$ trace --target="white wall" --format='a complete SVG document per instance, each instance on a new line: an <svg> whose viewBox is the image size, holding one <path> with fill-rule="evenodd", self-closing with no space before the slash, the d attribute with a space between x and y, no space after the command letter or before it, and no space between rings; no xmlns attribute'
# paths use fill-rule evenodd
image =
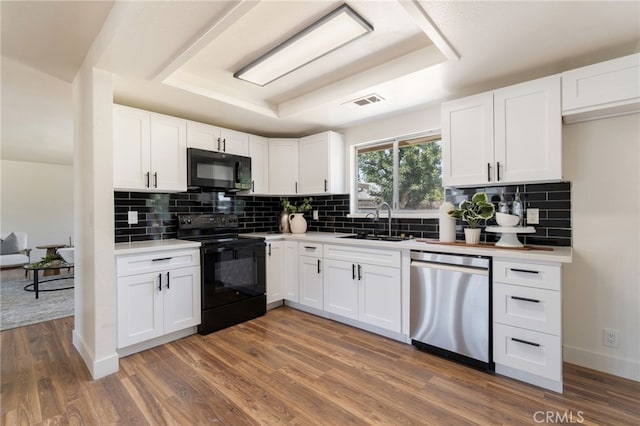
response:
<svg viewBox="0 0 640 426"><path fill-rule="evenodd" d="M67 165L37 163L20 161L1 160L1 211L0 228L2 232L19 231L25 231L28 235L28 246L33 249L31 256L32 261L36 261L45 255L46 250L35 249L35 246L55 243L68 244L70 236L73 241L73 166Z"/></svg>
<svg viewBox="0 0 640 426"><path fill-rule="evenodd" d="M640 114L623 116L563 126L563 170L566 179L572 182L572 195L573 263L563 267L563 337L565 361L640 381L640 150ZM603 346L603 331L605 327L619 330L619 347L615 349Z"/></svg>
<svg viewBox="0 0 640 426"><path fill-rule="evenodd" d="M116 287L114 253L113 148L112 111L113 86L111 74L84 64L73 83L74 115L74 229L76 234L75 267L75 318L73 334L73 343L85 362L93 378L97 379L117 371L119 366L116 350Z"/></svg>

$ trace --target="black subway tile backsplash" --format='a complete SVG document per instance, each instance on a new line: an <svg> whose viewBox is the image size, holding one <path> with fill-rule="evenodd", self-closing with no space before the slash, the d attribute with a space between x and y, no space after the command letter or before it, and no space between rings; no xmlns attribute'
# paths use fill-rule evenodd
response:
<svg viewBox="0 0 640 426"><path fill-rule="evenodd" d="M189 214L221 212L238 214L239 218L239 232L278 232L279 217L282 210L280 197L262 197L238 195L229 195L213 192L192 192L172 194L163 194L116 191L114 195L115 209L115 242L127 242L176 238L177 226L177 214ZM446 190L447 200L456 204L479 191L485 191L493 202L497 203L503 190L508 201L512 201L518 188L527 207L540 208L540 225L534 225L537 233L519 236L525 244L535 244L561 246L571 246L571 217L570 182L561 183L531 184L516 186L465 188L450 188ZM310 213L305 213L309 231L356 233L362 231L383 233L387 231L387 221L383 218L376 223L370 218L349 218L349 194L313 196L312 207L319 212L319 220L313 220ZM392 218L392 233L411 235L417 238L438 239L438 218ZM139 223L135 225L127 225L127 213L130 209L138 211ZM483 241L494 242L500 238L498 234L482 232ZM457 239L464 240L462 222L457 225ZM301 202L304 197L286 197L291 202ZM493 218L487 225L496 225Z"/></svg>

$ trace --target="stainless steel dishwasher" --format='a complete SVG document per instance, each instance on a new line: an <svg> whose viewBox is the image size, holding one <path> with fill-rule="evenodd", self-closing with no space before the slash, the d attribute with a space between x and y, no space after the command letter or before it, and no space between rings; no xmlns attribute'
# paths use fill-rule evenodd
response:
<svg viewBox="0 0 640 426"><path fill-rule="evenodd" d="M490 271L491 259L487 257L457 255L411 251L410 335L413 345L420 349L485 370L493 370L491 331L491 298Z"/></svg>

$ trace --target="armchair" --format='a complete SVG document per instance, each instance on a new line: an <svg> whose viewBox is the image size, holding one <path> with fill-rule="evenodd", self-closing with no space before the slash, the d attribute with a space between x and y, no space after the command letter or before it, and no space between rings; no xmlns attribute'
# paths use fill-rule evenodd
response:
<svg viewBox="0 0 640 426"><path fill-rule="evenodd" d="M27 234L24 232L13 232L9 233L4 233L0 234L1 245L0 256L0 269L4 269L17 268L30 263L30 257L31 249L27 247ZM28 271L25 270L25 277Z"/></svg>

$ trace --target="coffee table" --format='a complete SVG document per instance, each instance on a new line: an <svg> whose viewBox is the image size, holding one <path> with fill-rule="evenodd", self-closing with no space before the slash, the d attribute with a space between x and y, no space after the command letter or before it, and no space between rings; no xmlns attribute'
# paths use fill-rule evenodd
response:
<svg viewBox="0 0 640 426"><path fill-rule="evenodd" d="M36 249L42 249L46 250L46 255L48 256L52 256L56 254L58 248L62 248L67 246L64 244L45 244L47 245L42 245L36 246ZM55 275L59 275L59 270L53 269L48 269L50 270L45 270L44 275L45 276Z"/></svg>
<svg viewBox="0 0 640 426"><path fill-rule="evenodd" d="M63 262L59 264L46 266L40 266L37 264L28 264L23 267L25 270L33 272L33 283L25 286L23 290L35 292L35 298L39 299L39 292L48 291L56 291L74 288L73 286L53 289L40 289L39 285L45 283L69 278L73 278L73 276L68 276L55 278L51 278L46 280L39 280L39 275L40 271L48 271L55 270L59 272L60 269L69 268L73 268L74 264L65 263Z"/></svg>

